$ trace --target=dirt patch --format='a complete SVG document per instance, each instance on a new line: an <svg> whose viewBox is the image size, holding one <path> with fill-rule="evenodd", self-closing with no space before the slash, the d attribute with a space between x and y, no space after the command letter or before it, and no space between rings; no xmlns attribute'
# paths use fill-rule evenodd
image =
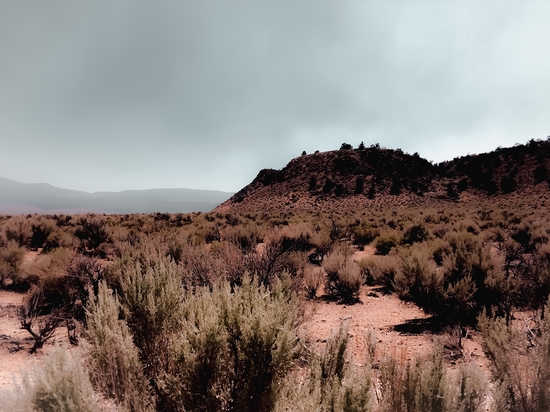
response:
<svg viewBox="0 0 550 412"><path fill-rule="evenodd" d="M363 286L359 294L362 303L352 305L343 305L333 302L327 302L320 300L308 303L309 317L300 327L299 333L308 348L318 353L322 352L329 338L337 333L341 326L347 326L350 339L349 348L354 363L359 366L364 364L368 357L368 338L369 330L375 331L376 339L376 357L380 358L387 354L404 351L406 360L412 360L415 356L431 353L434 347L443 350L447 364L452 369L465 360L470 361L484 370L488 375L489 363L482 349L480 334L472 330L467 330L467 336L462 341L462 348L455 348L451 330L444 329L436 332L427 328L413 333L400 326L407 325L416 322L430 322L430 316L413 304L401 301L396 295L385 295L378 292L376 287Z"/></svg>
<svg viewBox="0 0 550 412"><path fill-rule="evenodd" d="M355 249L352 258L355 261L359 261L364 258L375 255L375 247L372 245L366 245L365 247L364 245L364 250Z"/></svg>
<svg viewBox="0 0 550 412"><path fill-rule="evenodd" d="M67 344L67 337L64 328L58 328L53 338L48 341L43 348L33 355L29 354L29 351L33 345L32 339L26 330L21 329L20 323L18 315L25 298L25 294L7 291L0 291L0 390L12 387L14 380L19 378L22 371L32 372L36 364L40 364L43 360L46 354L50 353L58 343Z"/></svg>

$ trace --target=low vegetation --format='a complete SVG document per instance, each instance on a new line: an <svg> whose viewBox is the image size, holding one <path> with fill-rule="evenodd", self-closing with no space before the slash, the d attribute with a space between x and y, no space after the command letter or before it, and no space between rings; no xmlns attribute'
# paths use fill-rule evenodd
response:
<svg viewBox="0 0 550 412"><path fill-rule="evenodd" d="M61 347L46 359L44 366L22 380L12 392L1 394L9 410L102 410L107 405L121 411L437 411L550 411L550 395L546 384L550 375L550 327L548 322L550 285L550 226L547 201L543 196L533 203L516 199L471 205L442 203L439 207L395 211L379 209L356 212L203 213L181 214L0 217L0 288L26 294L19 321L35 343L31 351L39 351L55 330L65 329L78 349L77 358ZM421 307L440 328L460 331L478 328L492 369L489 378L464 358L450 371L442 348L436 345L428 355L407 359L404 352L378 353L374 331L369 332L367 359L354 359L345 326L317 352L298 334L306 306L322 300L345 305L361 304L360 290L364 284L375 285L380 293L392 293Z"/></svg>

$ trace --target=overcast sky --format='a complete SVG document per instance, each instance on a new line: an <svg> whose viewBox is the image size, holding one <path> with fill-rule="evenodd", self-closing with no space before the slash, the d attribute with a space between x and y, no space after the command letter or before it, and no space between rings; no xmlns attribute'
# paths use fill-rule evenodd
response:
<svg viewBox="0 0 550 412"><path fill-rule="evenodd" d="M236 191L250 182L261 168L280 168L303 151L338 149L343 142L399 148L437 162L470 153L478 153L550 136L550 2L529 0L445 1L249 0L190 1L146 0L3 0L0 4L0 176L24 182L46 182L60 187L90 191L182 187Z"/></svg>

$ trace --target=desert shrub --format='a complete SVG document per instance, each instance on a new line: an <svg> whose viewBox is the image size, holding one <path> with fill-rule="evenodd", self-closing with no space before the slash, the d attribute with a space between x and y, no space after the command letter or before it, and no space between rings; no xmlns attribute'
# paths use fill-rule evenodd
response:
<svg viewBox="0 0 550 412"><path fill-rule="evenodd" d="M32 236L32 228L29 220L24 217L20 217L16 218L13 218L3 225L3 228L7 241L14 241L21 247L27 246Z"/></svg>
<svg viewBox="0 0 550 412"><path fill-rule="evenodd" d="M442 239L438 238L429 245L432 251L432 255L433 259L438 266L442 266L443 262L444 256L450 254L451 250L450 244L446 241Z"/></svg>
<svg viewBox="0 0 550 412"><path fill-rule="evenodd" d="M277 400L274 411L279 412L290 410L308 412L327 412L338 411L355 412L372 410L374 402L374 393L371 379L372 375L370 365L361 371L350 366L347 357L348 335L346 327L340 329L339 333L328 341L324 352L320 355L312 355L310 362L309 374L304 378L289 379L277 389Z"/></svg>
<svg viewBox="0 0 550 412"><path fill-rule="evenodd" d="M306 296L310 299L314 299L316 296L319 289L324 282L325 278L325 274L321 268L313 267L307 267L304 272L303 280L304 282L304 287L306 292Z"/></svg>
<svg viewBox="0 0 550 412"><path fill-rule="evenodd" d="M245 266L248 272L252 274L265 286L271 285L276 281L279 274L286 270L292 271L294 264L298 262L293 260L293 259L289 253L283 250L281 242L275 241L265 244L264 250L256 253L252 253L245 256Z"/></svg>
<svg viewBox="0 0 550 412"><path fill-rule="evenodd" d="M103 265L96 259L81 255L77 255L70 263L67 269L67 274L64 278L72 306L72 316L82 320L84 313L84 309L87 304L90 293L93 297L97 297L99 289L99 284L104 278L104 272Z"/></svg>
<svg viewBox="0 0 550 412"><path fill-rule="evenodd" d="M21 270L21 265L22 265L25 252L24 248L20 247L15 241L8 241L6 246L0 249L0 288L6 288L8 284L12 285L18 282L22 275Z"/></svg>
<svg viewBox="0 0 550 412"><path fill-rule="evenodd" d="M269 232L264 240L268 243L279 243L283 252L292 251L297 251L308 252L314 249L321 249L325 246L326 240L323 240L319 233L315 233L311 228L304 224L292 224Z"/></svg>
<svg viewBox="0 0 550 412"><path fill-rule="evenodd" d="M507 322L505 318L500 317L492 318L483 313L479 319L479 327L484 338L484 349L492 364L495 381L494 410L508 410L524 412L546 411L550 410L550 390L548 383L550 376L550 324L547 317L536 316L534 325L526 324L521 330L517 323Z"/></svg>
<svg viewBox="0 0 550 412"><path fill-rule="evenodd" d="M330 253L323 263L323 268L327 274L327 278L325 286L325 291L327 295L335 298L344 303L352 303L358 300L359 289L364 280L359 267L351 258L341 251L336 250Z"/></svg>
<svg viewBox="0 0 550 412"><path fill-rule="evenodd" d="M474 319L482 308L491 307L491 292L487 286L486 280L490 273L495 270L495 265L488 249L482 245L474 235L462 232L448 237L451 248L451 252L445 255L442 266L445 274L445 293L441 310L448 315L470 321Z"/></svg>
<svg viewBox="0 0 550 412"><path fill-rule="evenodd" d="M439 224L432 228L432 234L437 238L438 238L442 239L446 234L449 230L449 228L444 224Z"/></svg>
<svg viewBox="0 0 550 412"><path fill-rule="evenodd" d="M408 244L419 243L423 242L428 239L429 233L423 224L414 224L405 230L402 237L401 242L403 244Z"/></svg>
<svg viewBox="0 0 550 412"><path fill-rule="evenodd" d="M412 301L430 313L445 316L445 320L451 323L474 323L477 316L481 310L492 306L498 298L506 294L507 290L502 289L503 272L501 266L496 265L487 248L482 245L475 236L464 232L448 236L449 248L444 254L441 268L436 268L432 263L426 248L416 247L409 256L403 256L399 270L395 277L395 288L401 298Z"/></svg>
<svg viewBox="0 0 550 412"><path fill-rule="evenodd" d="M56 228L50 233L46 239L43 244L43 253L48 253L58 248L67 248L71 249L76 248L78 244L78 240L71 234L64 230L60 228Z"/></svg>
<svg viewBox="0 0 550 412"><path fill-rule="evenodd" d="M446 377L441 353L434 350L431 355L424 357L417 357L409 363L391 356L382 360L380 366L380 379L381 391L384 395L381 410L388 411L435 412L451 410L448 406L446 387Z"/></svg>
<svg viewBox="0 0 550 412"><path fill-rule="evenodd" d="M181 308L183 292L184 292L175 263L166 258L162 258L145 267L137 263L133 268L123 272L121 283L122 294L121 299L126 320L134 337L134 341L139 350L142 361L148 372L157 374L161 366L161 356L167 356L167 343L163 336L170 334L174 327Z"/></svg>
<svg viewBox="0 0 550 412"><path fill-rule="evenodd" d="M43 246L50 235L55 231L56 227L55 223L48 219L44 219L39 221L32 223L32 235L28 245L32 248L37 249L43 247Z"/></svg>
<svg viewBox="0 0 550 412"><path fill-rule="evenodd" d="M480 368L468 363L460 365L457 376L453 379L449 380L446 390L446 411L467 412L483 411L486 410L488 389L489 389L488 383L484 373Z"/></svg>
<svg viewBox="0 0 550 412"><path fill-rule="evenodd" d="M227 281L233 284L238 284L244 273L248 270L245 256L239 247L232 243L224 242L214 246L211 249L211 254L216 259L217 265L218 275L221 280Z"/></svg>
<svg viewBox="0 0 550 412"><path fill-rule="evenodd" d="M217 267L217 263L211 254L207 250L205 244L196 246L188 245L182 249L178 266L181 273L183 283L186 288L192 288L209 285L213 284L216 278L218 269Z"/></svg>
<svg viewBox="0 0 550 412"><path fill-rule="evenodd" d="M227 241L235 244L244 252L250 252L255 249L257 244L263 240L261 235L260 228L256 225L245 224L233 227L231 226L227 227L223 232L223 239Z"/></svg>
<svg viewBox="0 0 550 412"><path fill-rule="evenodd" d="M62 309L59 306L52 309L47 313L43 314L44 300L44 289L40 283L34 289L32 293L28 298L22 307L21 305L19 317L21 328L27 331L35 342L29 352L34 354L38 349L42 348L46 341L52 337L56 329L61 323L64 318Z"/></svg>
<svg viewBox="0 0 550 412"><path fill-rule="evenodd" d="M394 233L390 232L388 233L384 233L375 239L375 244L376 254L381 255L387 255L392 249L398 245L398 236Z"/></svg>
<svg viewBox="0 0 550 412"><path fill-rule="evenodd" d="M398 269L398 260L396 256L371 256L373 257L363 258L357 263L361 270L364 278L367 283L381 285L385 287L389 290L393 290L394 286L394 281L395 275Z"/></svg>
<svg viewBox="0 0 550 412"><path fill-rule="evenodd" d="M268 289L246 275L242 281L242 285L231 288L229 284L217 286L211 291L207 289L198 290L196 294L186 294L181 329L175 348L174 366L170 375L166 377L166 387L172 399L189 411L232 410L247 411L270 411L274 400L273 390L276 379L285 369L296 355L297 341L295 333L297 302L286 293L283 281Z"/></svg>
<svg viewBox="0 0 550 412"><path fill-rule="evenodd" d="M137 350L133 343L131 334L124 320L119 319L120 303L103 281L98 286L97 296L91 299L87 306L86 318L87 322L87 338L89 345L87 356L91 380L95 388L106 397L115 399L117 403L131 411L145 411L151 409L151 405L148 385L143 373Z"/></svg>
<svg viewBox="0 0 550 412"><path fill-rule="evenodd" d="M13 409L18 411L67 412L97 412L101 410L98 401L86 372L76 355L69 354L67 350L58 346L53 353L48 356L42 366L36 368L33 374L24 374L21 384L17 385L13 393L4 398Z"/></svg>
<svg viewBox="0 0 550 412"><path fill-rule="evenodd" d="M353 233L353 243L356 245L365 245L369 244L377 238L381 233L379 228L369 227L365 227L363 224L354 228Z"/></svg>
<svg viewBox="0 0 550 412"><path fill-rule="evenodd" d="M107 224L105 220L97 216L92 215L88 215L85 217L81 217L78 221L74 234L81 242L81 250L88 252L98 252L99 246L106 242L110 242L111 240L109 233L107 230Z"/></svg>
<svg viewBox="0 0 550 412"><path fill-rule="evenodd" d="M394 289L402 299L414 301L417 305L426 310L431 311L438 311L444 292L444 280L441 271L437 271L431 264L426 255L419 252L415 252L409 256L403 258L395 276L394 285Z"/></svg>

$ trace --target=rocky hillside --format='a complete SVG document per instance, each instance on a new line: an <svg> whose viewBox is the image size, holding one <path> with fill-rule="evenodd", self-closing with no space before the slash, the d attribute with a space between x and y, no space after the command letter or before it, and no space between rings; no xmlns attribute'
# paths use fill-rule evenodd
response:
<svg viewBox="0 0 550 412"><path fill-rule="evenodd" d="M425 205L449 201L465 201L487 197L548 191L548 181L550 177L550 140L540 141L533 140L525 145L519 145L509 148L501 148L489 153L465 156L435 165L415 154L410 155L398 150L387 149L376 145L354 149L344 146L339 150L300 156L292 160L282 170L266 169L260 171L254 180L215 210L267 211L287 209L306 210L354 209L364 207Z"/></svg>

